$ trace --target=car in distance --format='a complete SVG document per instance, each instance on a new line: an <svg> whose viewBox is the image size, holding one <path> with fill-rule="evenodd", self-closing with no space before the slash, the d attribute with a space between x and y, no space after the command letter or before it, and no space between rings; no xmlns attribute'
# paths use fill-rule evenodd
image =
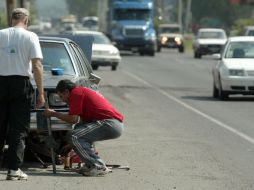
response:
<svg viewBox="0 0 254 190"><path fill-rule="evenodd" d="M59 112L68 112L68 105L61 100L55 91L55 88L59 80L68 79L80 86L84 86L98 91L98 85L100 78L93 73L91 66L87 58L81 49L76 43L69 39L54 37L39 37L40 43L42 49L43 57L42 63L44 68L44 88L49 104L49 108L54 109ZM47 119L42 115L43 109L34 109L37 95L37 91L35 90L32 103L31 112L30 132L27 143L27 157L31 157L31 152L48 157L50 157L50 152L48 146L49 141L47 138ZM50 122L53 135L57 144L55 149L56 153L59 153L64 142L67 131L72 129L72 125L66 123L56 118L52 117ZM88 44L87 48L92 48L92 40L90 40L90 47ZM33 80L32 83L35 88L35 83Z"/></svg>
<svg viewBox="0 0 254 190"><path fill-rule="evenodd" d="M117 70L117 67L121 61L121 56L119 51L118 48L113 45L108 37L101 32L95 31L88 31L82 30L79 30L71 32L71 34L76 35L89 35L93 36L94 39L92 49L92 62L91 62L93 70L97 70L99 66L110 66L113 71Z"/></svg>
<svg viewBox="0 0 254 190"><path fill-rule="evenodd" d="M160 52L161 50L161 48L177 48L180 53L183 53L184 51L184 38L181 31L181 26L178 24L160 24L158 28L158 36L157 51Z"/></svg>
<svg viewBox="0 0 254 190"><path fill-rule="evenodd" d="M218 62L212 71L213 79L213 97L223 100L227 99L230 94L254 95L254 37L248 36L238 36L229 38L221 54Z"/></svg>
<svg viewBox="0 0 254 190"><path fill-rule="evenodd" d="M247 36L254 36L254 26L246 26L245 29L244 35Z"/></svg>
<svg viewBox="0 0 254 190"><path fill-rule="evenodd" d="M227 36L224 30L219 28L203 28L199 29L193 43L194 58L200 58L204 55L210 55L220 53L221 50L225 43L227 39Z"/></svg>

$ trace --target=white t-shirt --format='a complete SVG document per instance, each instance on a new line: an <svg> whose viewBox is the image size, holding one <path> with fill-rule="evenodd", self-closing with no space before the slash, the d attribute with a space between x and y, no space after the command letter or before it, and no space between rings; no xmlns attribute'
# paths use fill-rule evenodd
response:
<svg viewBox="0 0 254 190"><path fill-rule="evenodd" d="M0 30L0 76L18 75L32 77L32 70L31 59L36 58L43 58L41 49L38 37L35 33L28 31L26 29L19 27L12 27Z"/></svg>

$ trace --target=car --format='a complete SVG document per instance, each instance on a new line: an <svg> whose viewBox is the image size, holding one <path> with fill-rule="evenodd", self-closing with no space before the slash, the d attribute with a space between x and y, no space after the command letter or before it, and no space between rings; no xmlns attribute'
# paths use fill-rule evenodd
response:
<svg viewBox="0 0 254 190"><path fill-rule="evenodd" d="M198 31L196 36L193 42L193 46L194 58L202 58L203 55L210 55L214 54L219 53L226 42L227 41L227 37L226 33L223 29L219 28L200 28Z"/></svg>
<svg viewBox="0 0 254 190"><path fill-rule="evenodd" d="M184 51L184 38L182 34L181 25L177 24L160 24L158 28L158 36L157 51L160 52L161 50L161 48L177 48L180 53L183 53Z"/></svg>
<svg viewBox="0 0 254 190"><path fill-rule="evenodd" d="M247 36L254 36L254 26L246 26L245 29L244 35Z"/></svg>
<svg viewBox="0 0 254 190"><path fill-rule="evenodd" d="M212 70L213 80L213 97L218 98L222 100L226 100L231 94L254 95L254 36L236 36L234 37L230 37L227 42L224 48L219 57L218 63L214 66Z"/></svg>
<svg viewBox="0 0 254 190"><path fill-rule="evenodd" d="M62 79L68 79L80 86L84 86L97 91L98 89L98 84L101 78L94 74L90 64L86 56L78 45L73 41L67 38L51 37L41 36L43 37L39 37L43 55L43 59L42 63L44 68L44 83L45 93L48 100L49 108L54 109L59 112L66 112L69 110L67 104L61 101L61 100L55 91L56 84ZM25 155L25 158L31 158L34 154L46 157L50 157L51 156L48 145L50 141L47 137L47 119L43 115L44 108L40 109L35 109L35 104L37 95L37 91L35 91L32 102L31 111L30 133L27 142L27 147ZM56 142L55 150L57 155L60 152L65 140L65 136L68 131L72 129L72 125L71 125L53 117L50 121L51 125L51 129ZM87 43L87 48L92 48L92 40L90 40L90 45ZM36 87L34 80L32 81L33 86Z"/></svg>
<svg viewBox="0 0 254 190"><path fill-rule="evenodd" d="M119 51L118 48L113 45L110 40L106 35L101 32L97 31L76 30L71 32L72 35L89 35L93 36L94 40L92 48L92 62L91 62L93 70L97 70L99 66L110 66L112 71L118 70L117 69L117 68L122 59Z"/></svg>

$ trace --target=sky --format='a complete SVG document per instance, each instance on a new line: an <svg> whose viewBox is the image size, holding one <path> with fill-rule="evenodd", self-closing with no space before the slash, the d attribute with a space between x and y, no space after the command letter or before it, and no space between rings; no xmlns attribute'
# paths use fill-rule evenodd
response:
<svg viewBox="0 0 254 190"><path fill-rule="evenodd" d="M68 12L66 6L65 0L35 0L36 4L36 7L39 13L39 16L42 17L49 17L58 18L62 16L68 15ZM0 11L6 10L6 0L0 0Z"/></svg>
<svg viewBox="0 0 254 190"><path fill-rule="evenodd" d="M36 0L36 3L37 9L39 13L40 17L44 17L45 18L49 17L54 18L59 18L59 17L67 15L68 13L66 6L65 0Z"/></svg>

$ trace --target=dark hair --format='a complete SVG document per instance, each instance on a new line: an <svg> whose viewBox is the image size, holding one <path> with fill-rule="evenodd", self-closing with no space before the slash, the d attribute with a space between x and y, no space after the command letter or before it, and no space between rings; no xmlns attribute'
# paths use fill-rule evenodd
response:
<svg viewBox="0 0 254 190"><path fill-rule="evenodd" d="M61 93L67 90L70 91L77 86L76 85L76 84L71 81L67 79L63 79L65 80L60 80L57 85L56 87L56 91L58 92L62 92Z"/></svg>

